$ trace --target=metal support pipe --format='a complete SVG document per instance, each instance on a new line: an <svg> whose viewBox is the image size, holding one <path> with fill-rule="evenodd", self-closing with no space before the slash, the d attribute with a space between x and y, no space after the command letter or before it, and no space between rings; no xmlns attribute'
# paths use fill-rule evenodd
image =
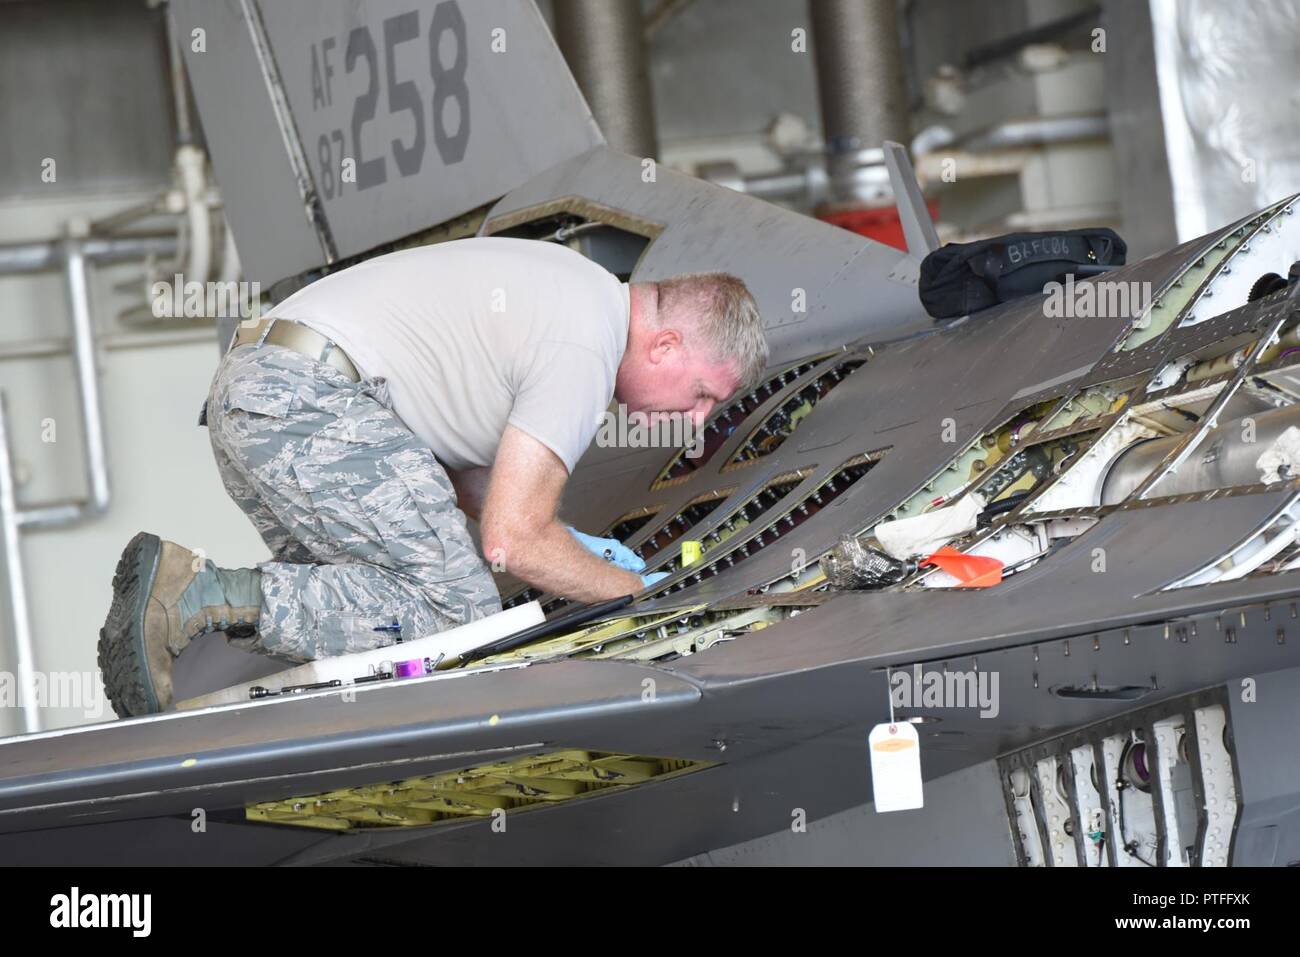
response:
<svg viewBox="0 0 1300 957"><path fill-rule="evenodd" d="M106 511L111 499L103 415L96 364L94 327L90 309L88 263L83 241L72 239L63 242L65 285L71 319L74 366L77 382L85 440L87 496L83 501L55 504L25 509L18 514L17 523L23 527L50 527L71 524L101 515Z"/></svg>
<svg viewBox="0 0 1300 957"><path fill-rule="evenodd" d="M694 170L697 177L733 190L770 201L789 201L811 208L827 197L827 172L819 156L816 162L810 162L802 168L749 176L742 175L737 165L729 160L699 164Z"/></svg>
<svg viewBox="0 0 1300 957"><path fill-rule="evenodd" d="M1080 114L1012 120L1001 123L990 130L978 133L959 143L957 147L976 153L1007 149L1028 148L1064 142L1106 139L1109 134L1109 123L1105 114Z"/></svg>
<svg viewBox="0 0 1300 957"><path fill-rule="evenodd" d="M20 528L68 525L101 515L107 510L111 497L103 416L96 364L94 327L89 295L89 246L96 242L114 244L118 241L68 239L57 245L62 261L70 314L74 359L85 439L88 494L84 500L22 509L18 508L4 406L0 401L0 528L5 559L5 581L11 615L18 680L23 696L24 731L39 731L40 715L34 696L34 658L19 535ZM30 251L40 243L27 247L14 259L27 267L39 258Z"/></svg>
<svg viewBox="0 0 1300 957"><path fill-rule="evenodd" d="M815 49L818 87L824 136L833 187L841 199L863 199L855 183L855 171L863 166L862 151L882 149L886 140L910 143L910 115L904 73L896 0L810 0L809 7Z"/></svg>
<svg viewBox="0 0 1300 957"><path fill-rule="evenodd" d="M604 136L611 147L640 157L654 157L658 154L653 105L640 0L555 0L554 7L557 42Z"/></svg>
<svg viewBox="0 0 1300 957"><path fill-rule="evenodd" d="M99 388L94 326L91 311L89 287L89 270L87 258L79 240L66 240L64 244L65 256L65 282L72 324L75 366L86 442L88 500L81 518L97 517L106 511L111 497L110 491L102 404Z"/></svg>
<svg viewBox="0 0 1300 957"><path fill-rule="evenodd" d="M21 700L24 731L31 732L40 730L40 713L35 697L35 661L21 551L15 484L9 444L4 394L0 391L0 537L3 546L5 576L11 620L11 629L15 659L15 669Z"/></svg>
<svg viewBox="0 0 1300 957"><path fill-rule="evenodd" d="M127 225L146 219L168 214L168 193L164 192L144 202L90 222L90 233L101 236L109 235Z"/></svg>
<svg viewBox="0 0 1300 957"><path fill-rule="evenodd" d="M81 251L87 260L102 264L154 256L171 258L175 256L177 244L175 235L148 235L140 236L93 237L81 241ZM0 245L0 276L40 272L58 268L64 264L64 248L60 240Z"/></svg>
<svg viewBox="0 0 1300 957"><path fill-rule="evenodd" d="M187 76L180 39L170 5L165 12L167 55L167 62L176 122L176 144L187 145L194 143L193 123L190 115Z"/></svg>

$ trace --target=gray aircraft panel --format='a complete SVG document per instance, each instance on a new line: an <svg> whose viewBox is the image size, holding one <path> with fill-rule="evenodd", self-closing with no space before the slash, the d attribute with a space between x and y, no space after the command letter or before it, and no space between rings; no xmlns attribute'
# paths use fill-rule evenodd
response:
<svg viewBox="0 0 1300 957"><path fill-rule="evenodd" d="M726 764L697 774L533 813L512 816L506 835L493 833L487 823L439 825L430 830L374 831L325 838L288 858L288 862L309 863L358 857L381 861L444 864L549 863L660 863L680 858L683 848L715 847L788 827L795 808L803 809L811 821L865 800L871 795L864 743L866 728L886 715L884 674L856 665L775 675L706 693L700 704L681 714L690 728L662 727L661 742L686 734L708 736L728 746L713 755ZM1264 635L1244 630L1238 647L1219 649L1164 640L1153 627L1136 633L1130 646L1107 640L1099 653L1061 655L1061 642L1043 642L1041 664L1020 649L981 656L981 668L1000 672L1003 682L1002 712L993 721L946 710L935 730L923 731L922 759L927 779L946 774L1051 733L1128 710L1127 702L1063 702L1047 693L1049 685L1078 680L1101 667L1107 676L1160 674L1161 693L1173 695L1200 686L1205 672L1197 668L1208 652L1234 653L1240 673L1261 674L1264 656L1287 653ZM1041 672L1042 688L1026 695L1032 667ZM772 747L772 743L794 733L799 747ZM66 831L48 835L52 841L68 839Z"/></svg>
<svg viewBox="0 0 1300 957"><path fill-rule="evenodd" d="M1244 789L1252 798L1243 808L1233 855L1233 866L1297 866L1300 861L1300 763L1293 759L1279 760L1279 756L1294 754L1296 728L1300 726L1300 668L1255 676L1254 693L1247 701L1241 693L1229 694L1237 764Z"/></svg>
<svg viewBox="0 0 1300 957"><path fill-rule="evenodd" d="M651 712L670 711L698 700L698 691L686 682L633 663L557 663L540 682L536 673L514 668L481 673L471 680L417 679L400 687L361 687L352 702L339 695L314 695L86 726L67 731L18 736L0 742L0 832L42 823L132 816L141 802L157 812L179 813L202 797L210 808L371 782L401 766L404 777L463 767L537 750L546 737L575 719L593 721L612 733L629 717L641 722ZM654 677L656 695L647 702L643 680Z"/></svg>
<svg viewBox="0 0 1300 957"><path fill-rule="evenodd" d="M726 751L711 753L726 764L683 778L512 817L507 841L478 823L439 825L428 831L376 832L325 838L293 856L298 863L370 855L428 863L597 862L660 863L680 858L685 850L720 846L788 827L793 808L803 808L811 821L862 801L871 793L863 741L867 727L886 716L884 674L858 665L789 674L738 685L684 714L689 726L657 726L655 739L661 750L685 737L726 742ZM981 667L998 671L1015 692L1004 690L1002 712L995 722L943 713L942 738L928 732L922 752L926 778L948 773L1054 731L1126 710L1126 703L1062 702L1043 690L1035 697L1020 692L1028 684L1029 654L1004 663L1002 654L981 656ZM1165 641L1152 628L1129 647L1132 674L1146 674L1156 660L1178 656L1193 670L1204 651ZM229 805L231 796L190 790L167 802L156 793L130 807L132 815L184 814L197 805L210 811ZM1083 655L1064 656L1048 642L1043 647L1051 656L1044 681L1075 680L1098 666ZM572 728L556 743L590 747L628 740L616 731ZM1257 635L1242 635L1241 673L1259 674L1259 656L1277 648ZM242 838L248 845L246 860L281 860L283 845L271 849L257 842L259 827L249 827ZM78 839L87 827L44 832L47 848ZM1199 686L1204 673L1179 682L1160 669L1168 693ZM175 842L176 855L206 853L207 845ZM1060 675L1047 671L1053 663L1077 663L1078 674ZM404 776L413 768L390 764L383 779ZM1107 644L1100 660L1116 657L1119 641ZM64 826L80 820L65 815L45 819ZM772 740L793 735L790 745L772 748ZM24 826L31 827L45 816L25 815ZM534 676L543 681L552 666ZM0 839L0 856L4 856L7 841Z"/></svg>
<svg viewBox="0 0 1300 957"><path fill-rule="evenodd" d="M632 276L633 281L649 281L689 272L722 270L743 278L755 296L765 320L774 365L870 334L873 339L888 340L929 328L931 324L916 308L915 269L904 275L896 271L908 258L907 253L774 205L657 165L649 182L643 160L601 146L556 167L506 195L492 210L481 231L485 234L501 233L534 210L581 210L593 206L617 212L612 224L656 235L642 255ZM588 206L564 203L578 197Z"/></svg>
<svg viewBox="0 0 1300 957"><path fill-rule="evenodd" d="M270 865L321 843L321 834L306 829L258 827L207 817L202 831L196 831L193 813L150 817L50 830L34 830L0 834L0 862L9 867L26 866L54 867L115 866L145 867L154 866L249 866L251 862Z"/></svg>
<svg viewBox="0 0 1300 957"><path fill-rule="evenodd" d="M510 823L509 840L497 840L486 824L474 823L443 832L343 838L336 848L324 843L305 853L303 861L353 854L352 841L365 841L365 852L387 860L437 864L600 863L658 864L668 862L683 846L718 847L754 836L788 830L796 808L813 821L871 798L865 736L871 725L888 717L884 674L858 664L767 677L707 691L699 706L688 713L693 724L726 744L722 767L580 806L561 806L535 816L522 815ZM1265 675L1268 668L1295 664L1296 654L1276 644L1261 617L1242 633L1239 645L1167 642L1156 627L1136 632L1129 646L1109 634L1099 652L1063 654L1064 641L1042 643L1040 662L1022 648L980 655L979 668L1001 674L1001 712L992 720L972 712L912 708L907 712L937 716L939 723L922 727L922 767L927 782L1050 735L1132 710L1133 702L1067 701L1053 695L1048 688L1086 682L1096 670L1111 681L1159 679L1159 689L1142 704L1206 687L1206 657L1232 658L1225 668L1230 675ZM807 737L796 746L772 749L773 728L796 729ZM871 861L871 848L860 848L860 859Z"/></svg>
<svg viewBox="0 0 1300 957"><path fill-rule="evenodd" d="M675 866L709 867L760 866L896 866L900 867L1015 866L1016 859L1001 794L1001 778L995 762L987 762L927 783L924 809L885 813L876 812L872 803L866 803L808 824L804 829L787 828L764 837L674 862Z"/></svg>
<svg viewBox="0 0 1300 957"><path fill-rule="evenodd" d="M523 819L509 842L496 843L481 825L408 843L387 853L392 859L436 863L501 863L528 861L662 863L658 845L670 853L685 832L702 846L719 846L747 830L751 811L757 833L788 831L794 809L804 809L811 820L871 795L864 740L870 725L887 717L884 675L846 666L732 685L716 697L707 692L701 707L726 715L726 722L708 723L712 733L728 740L727 754L736 762L689 781L667 782L656 792L630 793L601 807L559 809L553 820ZM1239 644L1167 641L1156 627L1137 632L1126 646L1118 635L1104 634L1101 652L1075 646L1071 655L1063 654L1064 641L1042 643L1039 663L1023 648L979 656L979 667L1002 675L1002 709L995 720L949 710L910 709L936 717L940 723L922 727L922 765L927 782L1052 734L1129 711L1133 702L1065 701L1048 690L1061 684L1085 684L1099 670L1104 680L1146 682L1158 674L1159 690L1140 703L1180 695L1206 686L1206 657L1228 658L1227 674L1264 676L1268 668L1295 663L1295 654L1273 642L1272 628L1259 617L1241 635ZM752 758L762 726L797 721L816 735L797 747ZM859 860L871 862L871 848L858 848ZM1203 635L1213 634L1211 619L1201 621ZM952 667L970 667L969 661L954 661Z"/></svg>

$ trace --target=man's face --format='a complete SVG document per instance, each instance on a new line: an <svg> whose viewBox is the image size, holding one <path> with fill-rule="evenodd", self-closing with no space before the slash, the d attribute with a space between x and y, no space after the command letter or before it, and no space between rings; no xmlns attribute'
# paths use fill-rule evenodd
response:
<svg viewBox="0 0 1300 957"><path fill-rule="evenodd" d="M716 405L730 396L740 386L732 362L717 363L704 350L692 349L675 330L664 330L655 334L649 344L635 355L626 355L618 373L614 397L630 411L649 414L653 420L655 413L683 413L689 415L696 429L702 425Z"/></svg>

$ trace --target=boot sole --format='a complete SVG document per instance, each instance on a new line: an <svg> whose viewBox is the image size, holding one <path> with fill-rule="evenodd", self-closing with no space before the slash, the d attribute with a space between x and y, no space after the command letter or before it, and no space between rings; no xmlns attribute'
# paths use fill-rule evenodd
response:
<svg viewBox="0 0 1300 957"><path fill-rule="evenodd" d="M162 541L154 535L141 531L128 543L118 563L113 580L113 600L104 626L99 634L98 661L107 695L117 715L124 718L160 712L157 695L151 680L144 640L144 618L159 562Z"/></svg>

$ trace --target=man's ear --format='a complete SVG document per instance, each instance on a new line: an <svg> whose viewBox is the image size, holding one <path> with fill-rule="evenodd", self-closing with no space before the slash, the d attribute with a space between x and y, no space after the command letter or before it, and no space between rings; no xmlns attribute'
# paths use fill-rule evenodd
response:
<svg viewBox="0 0 1300 957"><path fill-rule="evenodd" d="M657 364L665 360L674 349L680 348L682 340L681 335L674 329L664 329L655 333L651 343L649 359L652 364Z"/></svg>

